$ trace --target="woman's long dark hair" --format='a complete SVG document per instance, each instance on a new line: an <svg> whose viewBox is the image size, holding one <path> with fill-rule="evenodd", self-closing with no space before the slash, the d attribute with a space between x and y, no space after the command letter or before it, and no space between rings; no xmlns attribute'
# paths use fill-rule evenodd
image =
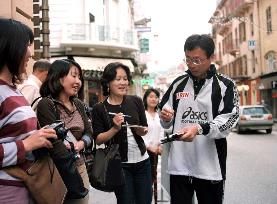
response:
<svg viewBox="0 0 277 204"><path fill-rule="evenodd" d="M12 82L14 83L21 80L21 74L20 70L24 64L24 60L27 50L28 46L33 43L34 37L32 30L26 25L18 21L11 19L0 18L0 72L4 66L7 65L8 69L12 76Z"/></svg>
<svg viewBox="0 0 277 204"><path fill-rule="evenodd" d="M82 75L82 71L80 65L76 62L72 60L66 59L62 59L64 60L57 60L52 63L48 72L46 79L42 85L40 89L40 93L42 97L51 96L56 99L64 88L60 82L60 79L68 75L69 71L72 66L76 66L78 68L80 75L80 79L82 83L82 84L79 91L78 92L78 97L82 100L84 89L84 80Z"/></svg>
<svg viewBox="0 0 277 204"><path fill-rule="evenodd" d="M145 109L146 111L148 107L147 103L147 99L150 94L150 93L154 92L158 99L160 96L160 95L159 91L153 88L149 88L151 89L146 90L145 95L144 93L143 101ZM156 107L155 106L155 111L157 111L158 107L158 103Z"/></svg>

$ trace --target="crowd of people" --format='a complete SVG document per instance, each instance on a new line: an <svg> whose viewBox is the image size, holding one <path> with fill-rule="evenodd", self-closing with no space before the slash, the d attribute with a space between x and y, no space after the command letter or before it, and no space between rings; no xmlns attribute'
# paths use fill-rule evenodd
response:
<svg viewBox="0 0 277 204"><path fill-rule="evenodd" d="M81 66L76 62L68 59L57 60L52 63L46 60L38 60L33 67L33 72L24 82L22 77L26 72L27 64L31 56L30 48L34 38L32 30L21 22L10 19L0 18L0 174L0 203L16 203L25 204L34 202L33 198L24 184L20 179L9 175L5 168L16 166L26 170L34 159L33 151L40 148L52 150L54 142L59 140L55 130L47 127L57 121L61 121L67 129L70 142L65 141L58 146L68 150L73 149L78 156L75 162L85 188L90 189L90 183L83 155L83 149L92 148L94 141L97 145L106 144L118 144L121 161L125 180L125 184L115 189L114 193L119 204L151 204L154 196L154 203L157 203L157 174L158 156L163 154L161 140L164 136L164 128L172 128L172 132L178 137L171 144L168 161L168 167L167 171L170 176L170 190L171 204L192 203L192 197L195 192L199 204L222 204L224 197L224 186L226 171L227 143L226 138L238 119L238 95L235 83L228 77L218 74L212 62L214 57L214 43L211 37L207 35L192 35L186 41L184 46L185 62L189 69L181 76L174 80L160 101L160 92L153 88L146 90L142 100L139 96L128 95L128 88L132 79L129 67L116 61L107 65L104 70L101 80L102 89L105 100L93 105L90 119L84 105L84 83ZM66 199L64 203L88 204L89 200L89 194L79 199Z"/></svg>

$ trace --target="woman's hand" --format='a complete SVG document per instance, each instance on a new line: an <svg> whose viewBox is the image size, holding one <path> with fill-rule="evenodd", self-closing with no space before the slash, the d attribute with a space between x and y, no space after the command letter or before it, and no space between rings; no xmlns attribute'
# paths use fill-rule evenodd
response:
<svg viewBox="0 0 277 204"><path fill-rule="evenodd" d="M159 145L158 148L158 155L161 155L163 150L162 149L162 145Z"/></svg>
<svg viewBox="0 0 277 204"><path fill-rule="evenodd" d="M51 148L53 147L51 142L47 139L54 138L58 138L54 129L49 129L41 128L41 129L36 131L28 137L22 141L25 149L25 151L31 151L42 147Z"/></svg>
<svg viewBox="0 0 277 204"><path fill-rule="evenodd" d="M120 130L121 128L122 123L124 122L124 118L123 113L119 113L115 115L113 119L113 122L114 126L113 126L116 130Z"/></svg>
<svg viewBox="0 0 277 204"><path fill-rule="evenodd" d="M157 154L158 153L158 149L159 148L150 146L146 149L149 151L155 154Z"/></svg>
<svg viewBox="0 0 277 204"><path fill-rule="evenodd" d="M81 140L75 143L74 144L74 148L77 153L78 153L82 150L83 150L85 146L84 141Z"/></svg>
<svg viewBox="0 0 277 204"><path fill-rule="evenodd" d="M147 134L148 132L148 128L146 127L134 127L134 129L137 135L143 136Z"/></svg>

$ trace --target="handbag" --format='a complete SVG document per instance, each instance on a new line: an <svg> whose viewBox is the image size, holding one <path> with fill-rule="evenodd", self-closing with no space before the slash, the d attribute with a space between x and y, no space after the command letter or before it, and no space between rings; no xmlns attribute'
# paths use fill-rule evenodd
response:
<svg viewBox="0 0 277 204"><path fill-rule="evenodd" d="M35 202L39 204L62 204L66 196L67 189L52 159L48 156L45 156L39 159L38 159L25 171L17 166L13 166L5 168L4 169L8 174L14 177L18 178L22 180L32 196Z"/></svg>
<svg viewBox="0 0 277 204"><path fill-rule="evenodd" d="M94 156L93 151L91 147L87 148L86 147L82 153L86 167L88 175L89 176L91 174L93 162L94 162Z"/></svg>
<svg viewBox="0 0 277 204"><path fill-rule="evenodd" d="M124 173L122 167L120 155L118 150L119 146L118 144L111 144L105 148L99 148L95 150L94 160L91 171L89 177L90 182L92 187L99 190L107 192L111 192L115 190L115 189L124 185L125 183Z"/></svg>
<svg viewBox="0 0 277 204"><path fill-rule="evenodd" d="M113 144L111 140L109 145L108 145L104 148L96 148L96 143L94 140L94 146L93 150L94 160L91 171L89 175L89 179L92 187L93 187L99 190L107 192L111 192L115 190L117 188L121 187L125 184L125 180L124 173L122 167L121 159L119 151L119 145L114 143ZM102 102L106 114L109 126L110 127L111 127L111 123L105 106Z"/></svg>

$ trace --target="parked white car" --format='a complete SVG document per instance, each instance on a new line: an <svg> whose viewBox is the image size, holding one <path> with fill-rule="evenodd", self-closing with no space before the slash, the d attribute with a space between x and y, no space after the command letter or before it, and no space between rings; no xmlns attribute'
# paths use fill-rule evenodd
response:
<svg viewBox="0 0 277 204"><path fill-rule="evenodd" d="M240 106L239 109L239 120L236 126L237 132L240 133L243 131L250 130L266 130L266 133L269 134L272 132L273 120L273 119L272 115L268 109L267 109L262 105L247 105L245 106Z"/></svg>

